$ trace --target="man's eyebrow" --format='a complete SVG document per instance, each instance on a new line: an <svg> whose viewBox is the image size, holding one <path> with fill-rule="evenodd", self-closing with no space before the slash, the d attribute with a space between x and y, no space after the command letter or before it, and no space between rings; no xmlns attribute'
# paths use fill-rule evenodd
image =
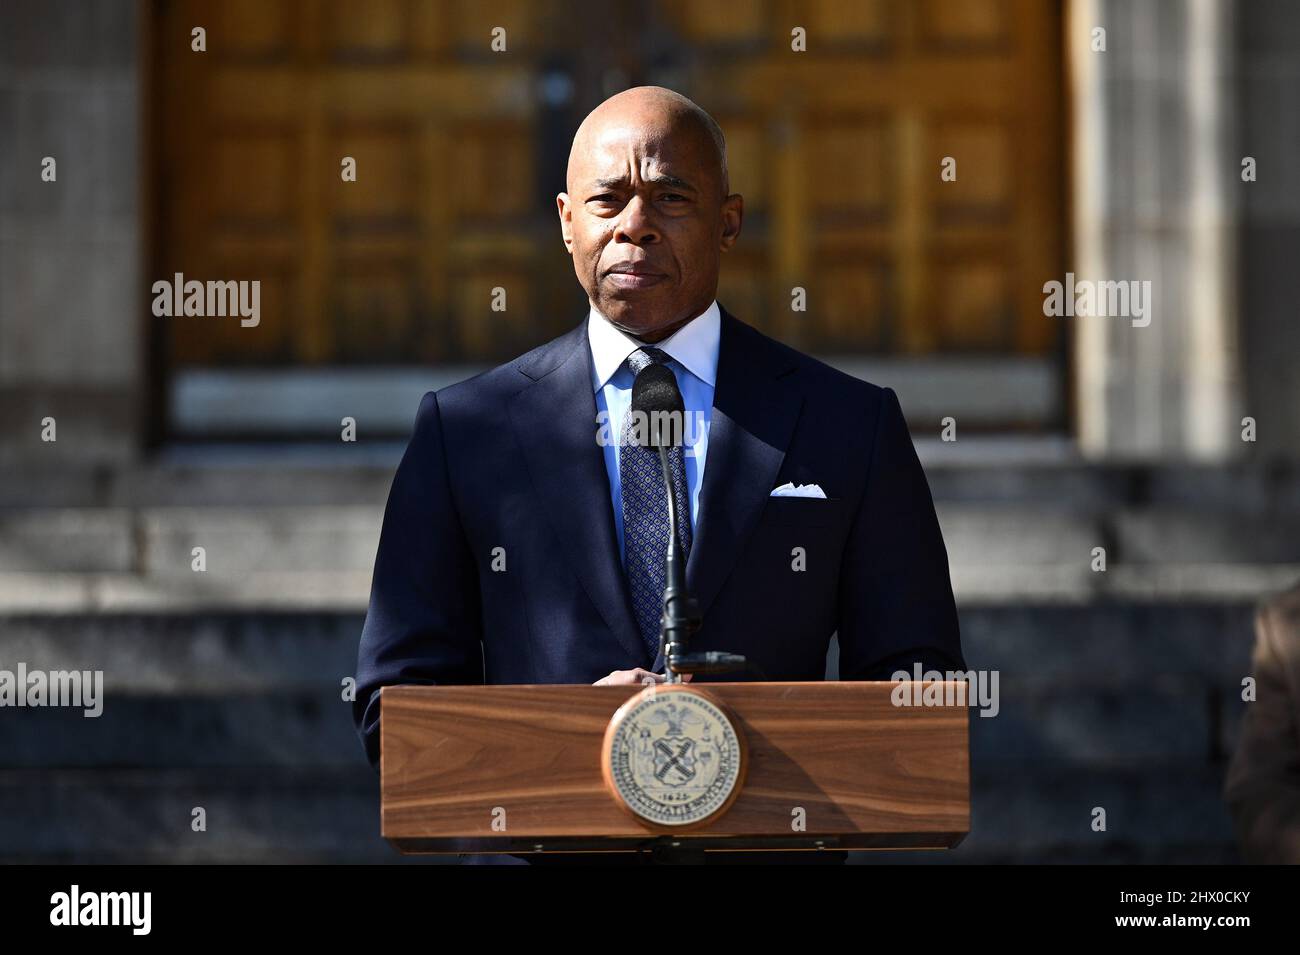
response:
<svg viewBox="0 0 1300 955"><path fill-rule="evenodd" d="M669 187L694 191L695 187L685 180L679 177L670 175L662 175L646 178L646 182L652 185ZM614 177L610 178L601 178L594 181L594 187L603 189L626 188L629 180L625 177Z"/></svg>

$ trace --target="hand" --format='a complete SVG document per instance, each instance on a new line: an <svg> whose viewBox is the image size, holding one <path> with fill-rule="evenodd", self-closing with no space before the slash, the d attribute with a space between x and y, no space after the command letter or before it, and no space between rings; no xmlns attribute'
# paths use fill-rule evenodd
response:
<svg viewBox="0 0 1300 955"><path fill-rule="evenodd" d="M651 685L665 682L665 674L653 673L643 668L638 667L630 670L617 670L597 681L592 685L633 685L640 684ZM683 676L683 682L690 682L693 675L688 673Z"/></svg>

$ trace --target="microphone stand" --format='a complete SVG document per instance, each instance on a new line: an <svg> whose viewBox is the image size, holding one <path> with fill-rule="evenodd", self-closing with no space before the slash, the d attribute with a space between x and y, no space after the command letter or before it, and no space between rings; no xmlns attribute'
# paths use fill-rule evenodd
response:
<svg viewBox="0 0 1300 955"><path fill-rule="evenodd" d="M746 667L745 656L718 651L688 653L691 638L699 629L701 621L697 603L687 590L685 558L678 535L679 503L672 480L667 445L661 440L656 440L668 499L670 537L666 552L666 583L661 621L660 647L665 663L665 683L684 683L683 674L725 672Z"/></svg>

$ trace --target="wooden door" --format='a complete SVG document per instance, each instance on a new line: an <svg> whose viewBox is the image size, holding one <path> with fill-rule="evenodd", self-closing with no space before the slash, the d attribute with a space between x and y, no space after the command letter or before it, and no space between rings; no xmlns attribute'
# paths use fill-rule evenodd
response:
<svg viewBox="0 0 1300 955"><path fill-rule="evenodd" d="M699 4L684 0L673 4L675 20L696 50L693 83L710 94L711 107L728 135L733 174L756 227L749 231L742 264L723 275L727 297L767 315L771 330L795 345L820 351L910 355L967 353L1045 355L1060 341L1060 327L1042 315L1042 283L1061 276L1064 233L1060 10L1051 0L820 0ZM789 307L794 286L807 289L808 310L800 314ZM806 29L807 53L790 51L793 27ZM955 180L941 179L945 157L955 160Z"/></svg>
<svg viewBox="0 0 1300 955"><path fill-rule="evenodd" d="M172 2L157 7L155 45L156 145L160 166L156 269L163 278L180 271L189 279L261 279L263 319L257 328L191 318L169 321L171 366L377 364L473 360L527 346L573 322L572 298L553 311L540 296L537 106L530 60L487 52L491 29L499 21L509 25L508 42L523 45L535 30L533 6L524 0L492 4L406 2L402 0L224 0L220 3ZM206 27L207 52L191 50L192 27ZM508 289L506 311L491 311L491 289ZM342 179L344 159L356 160L356 182ZM555 235L550 261L566 259Z"/></svg>
<svg viewBox="0 0 1300 955"><path fill-rule="evenodd" d="M161 0L152 7L153 278L261 279L261 325L190 318L158 323L167 367L370 365L492 362L506 359L572 325L584 303L559 239L554 210L571 134L584 113L620 84L663 82L695 97L718 118L728 137L733 186L747 197L746 233L724 264L720 297L734 312L798 346L821 353L1045 355L1058 343L1058 328L1041 314L1041 283L1060 274L1064 231L1059 12L1049 0L677 0L660 3L479 0ZM495 26L507 28L508 53L488 46ZM792 28L807 30L807 53L791 51ZM789 308L794 287L807 290L807 312ZM357 182L342 181L343 157L356 159ZM206 53L190 49L195 26L206 29ZM943 157L956 159L956 181L941 181ZM506 289L507 309L492 311L493 288Z"/></svg>

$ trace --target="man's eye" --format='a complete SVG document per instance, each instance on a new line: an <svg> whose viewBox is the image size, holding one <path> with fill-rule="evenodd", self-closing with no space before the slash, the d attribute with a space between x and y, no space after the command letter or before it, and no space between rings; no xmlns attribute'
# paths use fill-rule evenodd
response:
<svg viewBox="0 0 1300 955"><path fill-rule="evenodd" d="M603 194L594 197L589 201L600 202L611 202L615 201L615 197L611 194Z"/></svg>
<svg viewBox="0 0 1300 955"><path fill-rule="evenodd" d="M678 194L667 194L663 196L664 199L673 200L683 200L686 198Z"/></svg>

